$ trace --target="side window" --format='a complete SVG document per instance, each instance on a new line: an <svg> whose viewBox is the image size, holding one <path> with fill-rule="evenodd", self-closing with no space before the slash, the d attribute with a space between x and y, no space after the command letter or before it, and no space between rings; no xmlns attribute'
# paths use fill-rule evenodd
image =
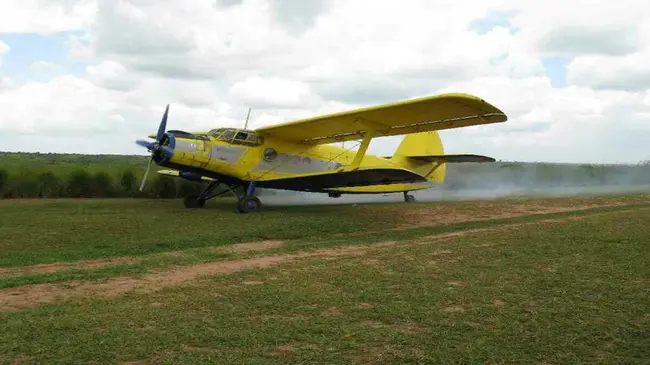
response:
<svg viewBox="0 0 650 365"><path fill-rule="evenodd" d="M238 132L235 137L236 140L245 141L247 139L248 135L247 133L242 132Z"/></svg>
<svg viewBox="0 0 650 365"><path fill-rule="evenodd" d="M257 144L258 142L258 138L256 134L251 134L253 133L249 134L248 133L247 142L253 144Z"/></svg>
<svg viewBox="0 0 650 365"><path fill-rule="evenodd" d="M226 131L221 135L221 139L223 139L228 141L232 139L235 135L235 132L233 131Z"/></svg>

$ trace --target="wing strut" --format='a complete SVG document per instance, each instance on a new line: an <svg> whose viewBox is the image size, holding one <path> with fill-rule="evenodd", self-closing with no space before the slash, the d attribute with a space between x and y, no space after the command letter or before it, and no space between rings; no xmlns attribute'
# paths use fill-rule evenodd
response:
<svg viewBox="0 0 650 365"><path fill-rule="evenodd" d="M358 170L370 144L371 140L379 134L385 134L383 133L378 133L383 129L388 127L383 124L377 122L364 119L358 117L355 121L360 123L365 127L365 131L363 139L359 148L351 165L347 166L344 170L350 171L354 170Z"/></svg>
<svg viewBox="0 0 650 365"><path fill-rule="evenodd" d="M357 170L360 166L362 160L365 155L371 141L375 134L375 130L368 130L365 134L361 144L356 154L352 163L346 170Z"/></svg>

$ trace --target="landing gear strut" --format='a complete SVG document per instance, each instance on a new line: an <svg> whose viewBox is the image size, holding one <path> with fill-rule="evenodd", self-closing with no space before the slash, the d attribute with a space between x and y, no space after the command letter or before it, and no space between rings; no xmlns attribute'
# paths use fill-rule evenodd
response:
<svg viewBox="0 0 650 365"><path fill-rule="evenodd" d="M254 182L249 182L247 189L244 196L238 198L237 208L240 213L248 213L258 211L261 207L261 201L257 197L253 196L255 188Z"/></svg>
<svg viewBox="0 0 650 365"><path fill-rule="evenodd" d="M408 192L404 192L404 198L405 202L410 203L415 201L415 197L413 195L409 195Z"/></svg>
<svg viewBox="0 0 650 365"><path fill-rule="evenodd" d="M207 200L223 195L229 192L232 192L238 197L237 208L240 213L248 213L258 211L261 207L261 201L253 195L255 188L254 182L248 183L247 189L244 195L241 196L234 190L241 185L234 185L228 184L228 188L217 193L214 192L217 187L220 183L219 181L211 181L199 195L193 195L189 196L184 199L184 206L187 208L203 208Z"/></svg>

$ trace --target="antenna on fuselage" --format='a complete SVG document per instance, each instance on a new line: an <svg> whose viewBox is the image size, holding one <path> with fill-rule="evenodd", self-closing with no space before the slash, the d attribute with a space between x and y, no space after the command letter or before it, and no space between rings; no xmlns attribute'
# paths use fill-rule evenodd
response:
<svg viewBox="0 0 650 365"><path fill-rule="evenodd" d="M245 122L245 126L244 129L247 129L247 127L251 111L251 110L250 106L248 112L247 117Z"/></svg>

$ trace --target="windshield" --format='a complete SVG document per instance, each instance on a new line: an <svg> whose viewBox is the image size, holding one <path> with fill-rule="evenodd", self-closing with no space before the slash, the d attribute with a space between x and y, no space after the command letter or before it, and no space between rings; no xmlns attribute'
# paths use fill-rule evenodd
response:
<svg viewBox="0 0 650 365"><path fill-rule="evenodd" d="M248 130L244 130L228 128L221 128L219 129L215 129L208 132L208 135L218 140L223 141L234 144L257 145L262 144L262 138L258 136L255 132Z"/></svg>

